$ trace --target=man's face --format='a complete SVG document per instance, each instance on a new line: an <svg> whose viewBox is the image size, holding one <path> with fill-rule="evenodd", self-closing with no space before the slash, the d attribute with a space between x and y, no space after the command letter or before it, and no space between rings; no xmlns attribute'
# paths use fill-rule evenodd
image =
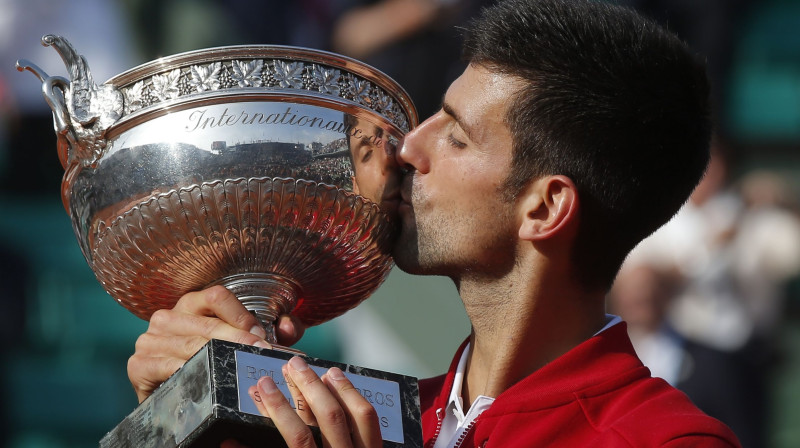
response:
<svg viewBox="0 0 800 448"><path fill-rule="evenodd" d="M395 158L395 146L389 141L388 136L381 128L364 120L357 120L351 135L348 140L354 167L354 175L353 182L354 192L374 202L380 206L381 210L393 217L396 215L397 207L399 200L399 191L400 177Z"/></svg>
<svg viewBox="0 0 800 448"><path fill-rule="evenodd" d="M509 128L505 122L506 110L513 95L522 85L518 79L494 73L480 66L470 65L450 87L445 96L442 109L407 135L397 157L400 166L411 168L402 183L402 200L400 204L401 232L393 254L397 265L406 272L459 277L466 272L481 275L498 275L507 271L513 263L518 231L513 218L514 205L503 200L501 187L509 172L512 158L512 140Z"/></svg>

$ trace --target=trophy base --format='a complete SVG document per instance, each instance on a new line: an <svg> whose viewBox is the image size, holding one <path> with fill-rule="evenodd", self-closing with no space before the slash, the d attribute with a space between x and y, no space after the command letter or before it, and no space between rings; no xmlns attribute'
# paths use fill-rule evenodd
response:
<svg viewBox="0 0 800 448"><path fill-rule="evenodd" d="M222 440L233 439L250 446L287 446L271 420L260 414L246 391L262 376L270 375L287 397L291 400L286 383L281 374L281 367L294 354L217 340L211 340L181 368L100 441L100 448L154 447L161 448L184 447L219 447ZM416 378L312 358L306 360L319 374L334 366L339 367L366 399L374 405L378 413L385 447L422 447L418 387ZM319 447L319 429L311 426Z"/></svg>

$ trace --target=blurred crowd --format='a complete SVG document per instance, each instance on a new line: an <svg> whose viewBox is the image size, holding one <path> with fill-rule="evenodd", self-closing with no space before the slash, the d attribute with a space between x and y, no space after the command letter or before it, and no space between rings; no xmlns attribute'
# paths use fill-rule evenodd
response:
<svg viewBox="0 0 800 448"><path fill-rule="evenodd" d="M731 63L738 30L756 3L752 0L620 0L665 23L707 57L714 90L719 135L713 143L712 163L703 181L678 215L630 254L609 296L609 308L626 320L638 354L654 373L686 392L701 409L731 425L746 447L766 446L769 376L781 355L774 340L786 314L787 286L800 274L800 209L791 180L770 171L755 170L737 163L744 158L725 117ZM53 49L40 48L39 38L48 32L66 36L87 59L97 82L156 57L211 46L254 43L297 45L329 50L358 58L384 71L408 90L423 119L437 110L447 85L461 73L459 26L491 0L273 0L258 2L242 0L0 0L0 61L0 190L4 193L58 195L61 171L56 154L50 112L40 94L39 82L31 76L13 73L13 60L24 56L54 75L65 72ZM13 318L1 330L19 322Z"/></svg>
<svg viewBox="0 0 800 448"><path fill-rule="evenodd" d="M712 159L706 175L687 203L672 220L639 245L626 259L609 296L609 310L627 320L629 333L639 356L652 372L687 393L700 408L730 425L746 446L765 446L770 407L768 400L770 374L779 358L777 339L785 313L787 286L800 272L800 222L797 203L786 180L772 172L752 171L734 180L729 177L731 166L722 142L718 140L713 143Z"/></svg>

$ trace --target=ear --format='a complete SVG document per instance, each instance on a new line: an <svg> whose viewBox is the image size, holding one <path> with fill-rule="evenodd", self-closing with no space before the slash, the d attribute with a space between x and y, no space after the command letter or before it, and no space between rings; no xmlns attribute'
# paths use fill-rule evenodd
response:
<svg viewBox="0 0 800 448"><path fill-rule="evenodd" d="M522 219L519 230L520 239L530 241L539 241L549 239L559 235L563 235L568 229L574 229L578 219L579 202L577 189L571 179L562 175L542 177L533 182L520 199L520 213Z"/></svg>

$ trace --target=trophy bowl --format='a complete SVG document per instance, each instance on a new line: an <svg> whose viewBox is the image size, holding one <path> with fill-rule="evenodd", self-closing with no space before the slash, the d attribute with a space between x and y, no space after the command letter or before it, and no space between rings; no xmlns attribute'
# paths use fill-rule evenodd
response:
<svg viewBox="0 0 800 448"><path fill-rule="evenodd" d="M358 305L380 285L393 264L390 255L400 180L393 152L402 136L419 121L408 94L388 76L355 60L327 52L293 47L259 45L212 48L165 57L131 69L98 86L93 81L87 63L64 38L48 34L41 41L59 51L70 77L49 76L29 61L19 60L17 69L32 71L42 82L43 93L53 111L59 158L65 170L62 185L62 198L84 257L107 292L123 306L146 321L157 309L171 308L183 294L218 284L229 288L268 330L268 340L275 343L274 322L279 315L291 312L307 325L320 324Z"/></svg>

